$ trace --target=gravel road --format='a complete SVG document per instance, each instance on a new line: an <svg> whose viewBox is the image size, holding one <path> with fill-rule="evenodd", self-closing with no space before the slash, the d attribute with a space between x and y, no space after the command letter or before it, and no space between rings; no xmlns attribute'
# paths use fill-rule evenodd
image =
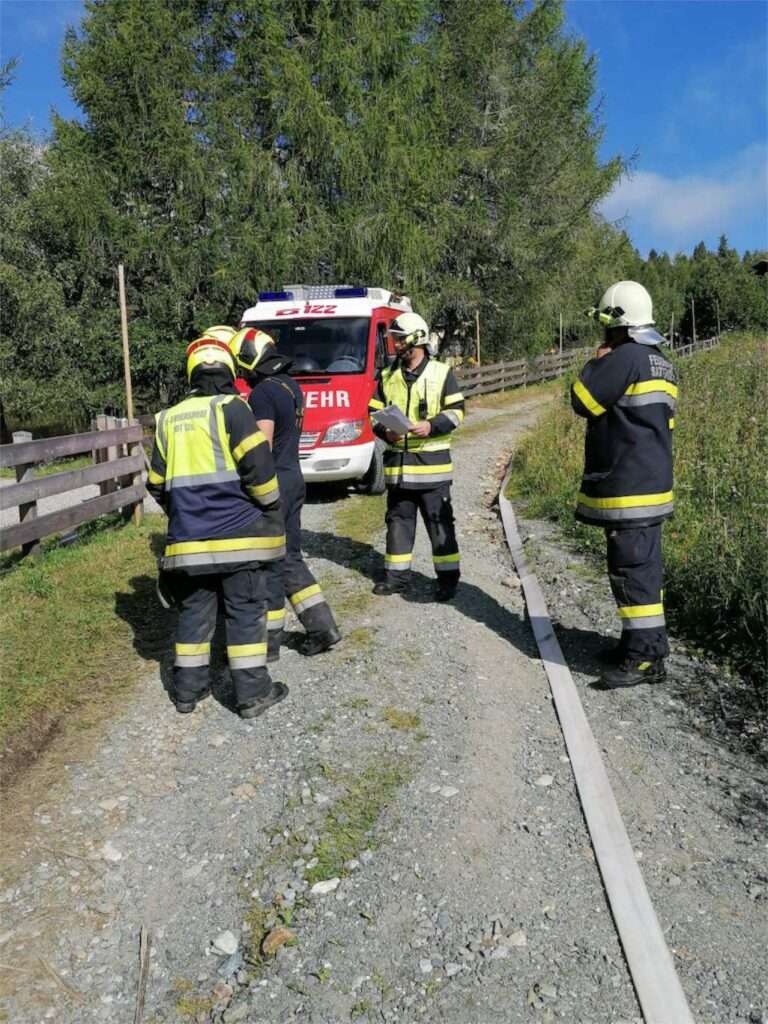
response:
<svg viewBox="0 0 768 1024"><path fill-rule="evenodd" d="M241 721L213 698L188 717L175 715L163 687L169 666L154 663L117 717L99 731L54 747L9 796L2 858L0 1004L9 1024L119 1024L132 1020L139 977L139 935L143 924L153 937L143 1024L191 1021L260 1024L372 1022L639 1024L640 1014L598 874L547 685L527 624L518 584L492 504L505 456L541 408L532 403L471 412L465 437L457 443L455 496L464 579L453 605L430 604L432 570L423 529L419 528L413 590L405 597L373 598L369 587L382 562L383 528L354 541L337 534L337 518L372 501L358 496L310 504L305 513L305 547L338 612L346 640L331 652L313 660L285 650L277 677L291 685L290 699L251 725ZM526 523L529 556L535 563L691 1006L698 1024L767 1024L768 1014L765 962L768 879L763 776L750 729L723 731L689 694L715 694L718 673L675 645L673 680L663 687L610 695L591 690L598 633L614 626L607 587L541 523Z"/></svg>

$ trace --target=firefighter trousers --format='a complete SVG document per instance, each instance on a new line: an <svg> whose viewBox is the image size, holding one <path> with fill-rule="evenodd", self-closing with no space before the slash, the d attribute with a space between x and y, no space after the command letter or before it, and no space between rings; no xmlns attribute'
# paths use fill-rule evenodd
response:
<svg viewBox="0 0 768 1024"><path fill-rule="evenodd" d="M282 474L277 473L285 519L286 543L286 557L272 565L268 580L269 609L268 613L269 653L273 658L279 651L285 624L285 601L287 597L295 614L308 634L323 633L336 629L336 622L321 588L304 560L301 548L301 513L305 496L305 485L300 471Z"/></svg>
<svg viewBox="0 0 768 1024"><path fill-rule="evenodd" d="M192 702L205 695L210 686L209 673L211 641L215 631L219 607L224 613L227 655L238 708L241 708L270 693L271 683L266 664L267 650L267 574L264 565L239 569L231 573L191 575L180 572L174 573L173 590L178 613L175 641L174 679L175 699L181 702Z"/></svg>
<svg viewBox="0 0 768 1024"><path fill-rule="evenodd" d="M622 626L620 646L622 654L632 659L653 660L665 658L669 653L663 604L662 523L650 526L606 529L608 575Z"/></svg>
<svg viewBox="0 0 768 1024"><path fill-rule="evenodd" d="M434 568L440 581L449 587L458 583L460 572L459 553L455 530L455 524L450 494L450 483L446 482L427 490L421 490L393 487L387 489L385 578L404 586L410 576L418 513L420 512L432 546Z"/></svg>

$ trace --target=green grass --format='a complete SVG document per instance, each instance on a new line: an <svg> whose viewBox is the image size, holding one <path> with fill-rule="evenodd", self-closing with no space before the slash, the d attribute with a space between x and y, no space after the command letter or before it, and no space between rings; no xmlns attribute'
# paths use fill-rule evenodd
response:
<svg viewBox="0 0 768 1024"><path fill-rule="evenodd" d="M42 477L52 475L57 473L85 468L94 465L93 456L89 454L58 460L54 462L41 464L35 467L34 477ZM2 468L0 472L0 479L7 479L16 480L15 468Z"/></svg>
<svg viewBox="0 0 768 1024"><path fill-rule="evenodd" d="M727 338L719 348L679 362L680 390L674 442L676 512L664 531L666 580L665 603L675 630L705 649L725 658L738 669L765 685L766 640L768 636L768 476L768 347L765 342L742 334ZM508 496L525 500L526 515L553 519L585 549L603 554L603 531L577 525L572 516L582 468L584 426L571 411L567 391L569 378L561 396L515 454Z"/></svg>
<svg viewBox="0 0 768 1024"><path fill-rule="evenodd" d="M320 830L320 840L315 849L314 856L318 858L318 863L305 874L306 881L311 885L319 881L344 875L343 864L355 857L371 843L366 834L372 829L382 811L391 801L400 786L408 780L408 770L402 759L396 762L382 761L370 766L357 775L351 775L341 779L346 792L328 813Z"/></svg>
<svg viewBox="0 0 768 1024"><path fill-rule="evenodd" d="M354 495L345 500L335 514L335 526L337 535L342 536L361 543L368 543L384 530L384 519L386 511L386 494L372 496Z"/></svg>
<svg viewBox="0 0 768 1024"><path fill-rule="evenodd" d="M421 722L420 716L416 713L403 710L392 707L388 707L383 710L382 715L383 721L393 729L400 731L407 731L416 729L420 726Z"/></svg>
<svg viewBox="0 0 768 1024"><path fill-rule="evenodd" d="M156 560L153 548L159 546L165 527L164 517L150 515L141 526L123 525L118 517L111 517L85 531L85 537L69 548L49 548L37 559L17 562L0 577L0 601L4 610L0 622L0 654L3 682L0 692L0 739L9 750L35 747L35 721L44 718L49 725L79 706L93 706L122 694L138 677L143 661L157 659L170 638L170 617L161 609L154 592Z"/></svg>

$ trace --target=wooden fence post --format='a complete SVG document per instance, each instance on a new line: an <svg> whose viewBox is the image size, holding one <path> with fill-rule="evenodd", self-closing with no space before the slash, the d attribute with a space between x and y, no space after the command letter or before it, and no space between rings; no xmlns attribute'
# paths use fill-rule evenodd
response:
<svg viewBox="0 0 768 1024"><path fill-rule="evenodd" d="M37 502L33 501L19 505L19 522L24 523L37 518ZM35 463L26 463L15 466L16 482L28 482L34 478L34 471ZM40 550L40 540L27 542L21 546L22 555L37 555ZM29 431L15 431L12 435L12 443L22 443L32 441L34 435Z"/></svg>
<svg viewBox="0 0 768 1024"><path fill-rule="evenodd" d="M143 516L143 502L139 501L123 507L122 514L125 521L131 518L137 527L141 524ZM132 475L120 478L120 486L126 488L142 483L142 472L140 470ZM141 455L143 451L143 445L139 442L131 445L121 446L119 455ZM127 427L134 424L138 424L139 420L133 419L132 421L127 418L121 418L117 420L117 427Z"/></svg>

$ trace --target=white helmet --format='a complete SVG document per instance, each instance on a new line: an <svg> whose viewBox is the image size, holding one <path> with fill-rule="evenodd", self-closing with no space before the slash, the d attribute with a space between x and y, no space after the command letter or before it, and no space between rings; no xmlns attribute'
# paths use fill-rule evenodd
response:
<svg viewBox="0 0 768 1024"><path fill-rule="evenodd" d="M406 312L399 315L392 323L388 329L388 333L401 338L408 348L422 346L429 349L430 342L428 325L420 315L412 312Z"/></svg>
<svg viewBox="0 0 768 1024"><path fill-rule="evenodd" d="M653 307L650 293L640 284L633 281L620 281L608 287L600 300L599 306L588 311L589 315L605 326L610 327L624 326L628 328L628 334L635 341L641 344L654 345L665 343L665 339L654 329Z"/></svg>

